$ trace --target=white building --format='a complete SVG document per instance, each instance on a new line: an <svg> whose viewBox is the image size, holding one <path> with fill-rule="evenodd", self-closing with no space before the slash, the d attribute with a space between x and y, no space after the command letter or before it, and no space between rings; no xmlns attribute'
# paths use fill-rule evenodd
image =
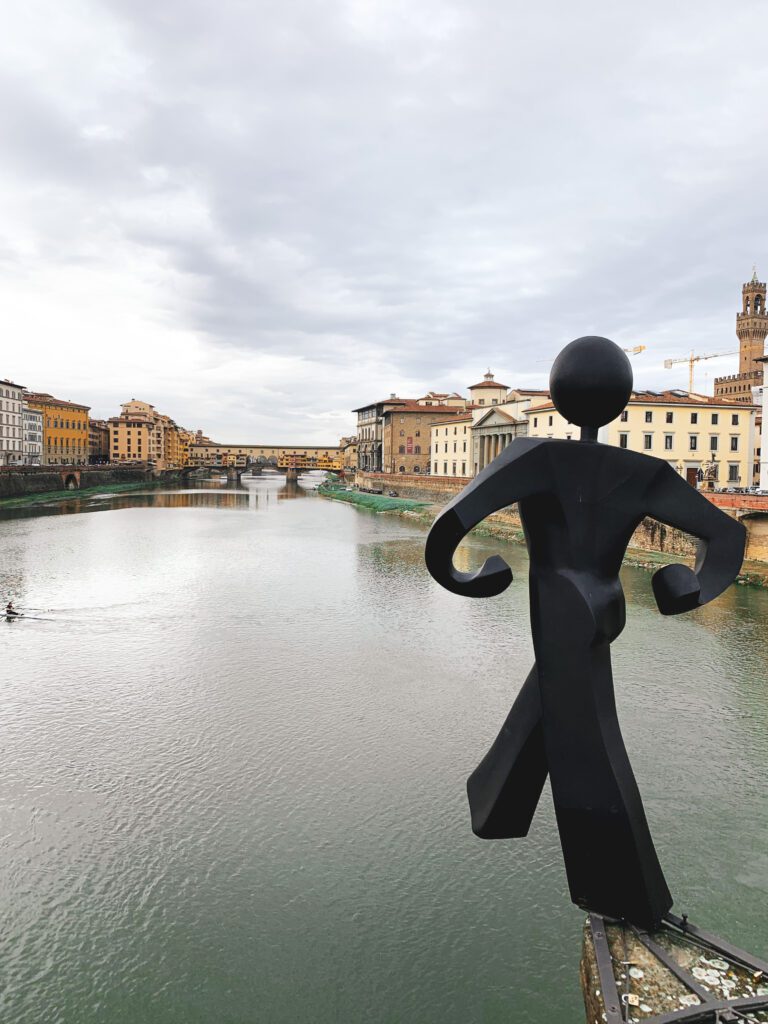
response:
<svg viewBox="0 0 768 1024"><path fill-rule="evenodd" d="M22 406L23 435L22 442L23 464L28 465L41 465L42 461L43 437L43 415L41 411L31 408L24 402Z"/></svg>
<svg viewBox="0 0 768 1024"><path fill-rule="evenodd" d="M431 426L430 445L431 475L436 476L467 477L472 476L472 416L468 412L466 415L433 421Z"/></svg>
<svg viewBox="0 0 768 1024"><path fill-rule="evenodd" d="M8 380L0 380L0 465L23 465L23 436L22 413L23 387Z"/></svg>

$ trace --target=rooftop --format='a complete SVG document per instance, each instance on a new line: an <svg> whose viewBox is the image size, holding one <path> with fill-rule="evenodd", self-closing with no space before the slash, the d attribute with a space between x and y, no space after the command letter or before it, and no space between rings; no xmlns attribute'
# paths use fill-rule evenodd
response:
<svg viewBox="0 0 768 1024"><path fill-rule="evenodd" d="M24 397L29 401L61 407L89 411L90 407L79 403L58 399L47 393L43 393L27 392Z"/></svg>
<svg viewBox="0 0 768 1024"><path fill-rule="evenodd" d="M436 414L443 416L451 417L458 415L465 414L467 410L463 407L455 406L427 406L420 404L420 400L412 399L403 399L391 405L389 409L384 410L384 415L393 414L407 413L411 414L416 413L423 415L432 416Z"/></svg>
<svg viewBox="0 0 768 1024"><path fill-rule="evenodd" d="M707 396L676 389L660 391L645 390L632 392L628 405L648 405L646 404L721 407L737 409L757 408L751 404L714 396ZM550 401L545 403L531 407L525 411L526 415L555 409L554 403Z"/></svg>

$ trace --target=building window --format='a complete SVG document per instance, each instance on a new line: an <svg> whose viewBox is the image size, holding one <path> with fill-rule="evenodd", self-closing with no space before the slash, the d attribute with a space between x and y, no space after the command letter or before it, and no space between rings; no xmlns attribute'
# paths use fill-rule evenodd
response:
<svg viewBox="0 0 768 1024"><path fill-rule="evenodd" d="M692 451L697 450L698 444L697 445L698 440L697 435L689 435L689 449Z"/></svg>
<svg viewBox="0 0 768 1024"><path fill-rule="evenodd" d="M691 414L691 418L690 420L691 424L696 424L698 421L698 413L696 412L692 412Z"/></svg>
<svg viewBox="0 0 768 1024"><path fill-rule="evenodd" d="M628 409L627 411L626 409L621 412L620 419L621 422L627 422L628 420Z"/></svg>
<svg viewBox="0 0 768 1024"><path fill-rule="evenodd" d="M404 430L400 430L399 435L400 437L404 437L405 436L405 432ZM402 423L402 419L401 417L401 421Z"/></svg>
<svg viewBox="0 0 768 1024"><path fill-rule="evenodd" d="M398 453L401 454L405 454L405 446L400 444Z"/></svg>
<svg viewBox="0 0 768 1024"><path fill-rule="evenodd" d="M553 424L553 416L550 415L548 418L548 425L551 427Z"/></svg>
<svg viewBox="0 0 768 1024"><path fill-rule="evenodd" d="M719 436L715 435L710 437L710 451L718 451L718 437Z"/></svg>
<svg viewBox="0 0 768 1024"><path fill-rule="evenodd" d="M739 470L738 464L729 464L728 480L732 483L738 482L739 478L738 468Z"/></svg>
<svg viewBox="0 0 768 1024"><path fill-rule="evenodd" d="M421 446L419 445L415 445L414 448L414 454L421 454Z"/></svg>
<svg viewBox="0 0 768 1024"><path fill-rule="evenodd" d="M651 423L653 418L653 414L652 410L646 410L645 413L645 422L647 423Z"/></svg>
<svg viewBox="0 0 768 1024"><path fill-rule="evenodd" d="M462 461L461 468L461 474L462 476L466 476L466 463Z"/></svg>
<svg viewBox="0 0 768 1024"><path fill-rule="evenodd" d="M712 413L711 416L711 421L712 425L717 425L719 421L719 414L717 413Z"/></svg>
<svg viewBox="0 0 768 1024"><path fill-rule="evenodd" d="M665 450L672 450L673 446L673 435L669 434L665 434L664 443Z"/></svg>
<svg viewBox="0 0 768 1024"><path fill-rule="evenodd" d="M667 423L669 424L673 423L673 412L671 411L667 411L665 415L666 424Z"/></svg>
<svg viewBox="0 0 768 1024"><path fill-rule="evenodd" d="M653 435L645 433L644 436L644 450L652 450L652 445Z"/></svg>
<svg viewBox="0 0 768 1024"><path fill-rule="evenodd" d="M536 417L534 417L533 423L534 427L537 427L538 423L538 418Z"/></svg>
<svg viewBox="0 0 768 1024"><path fill-rule="evenodd" d="M739 421L739 417L738 414L732 414L731 418L731 422L734 426L738 425Z"/></svg>
<svg viewBox="0 0 768 1024"><path fill-rule="evenodd" d="M619 447L626 449L628 446L628 433L619 433Z"/></svg>
<svg viewBox="0 0 768 1024"><path fill-rule="evenodd" d="M448 473L448 466L447 462L444 462L444 468L443 472L447 477Z"/></svg>
<svg viewBox="0 0 768 1024"><path fill-rule="evenodd" d="M404 474L405 472L405 467L401 465L399 468L399 473Z"/></svg>
<svg viewBox="0 0 768 1024"><path fill-rule="evenodd" d="M436 462L433 463L434 467L433 471L436 476L438 473L438 463Z"/></svg>
<svg viewBox="0 0 768 1024"><path fill-rule="evenodd" d="M730 439L730 450L734 452L738 451L739 444L739 440L738 436L732 436Z"/></svg>
<svg viewBox="0 0 768 1024"><path fill-rule="evenodd" d="M416 474L419 474L420 472L420 467L419 465L415 465L413 468L413 472Z"/></svg>

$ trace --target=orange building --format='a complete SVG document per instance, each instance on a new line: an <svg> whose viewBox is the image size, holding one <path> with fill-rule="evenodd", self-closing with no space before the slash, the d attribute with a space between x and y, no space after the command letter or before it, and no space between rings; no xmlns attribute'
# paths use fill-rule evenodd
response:
<svg viewBox="0 0 768 1024"><path fill-rule="evenodd" d="M25 397L30 408L38 410L42 415L43 437L41 465L86 465L89 460L89 407L84 405L58 399L47 393L27 392Z"/></svg>

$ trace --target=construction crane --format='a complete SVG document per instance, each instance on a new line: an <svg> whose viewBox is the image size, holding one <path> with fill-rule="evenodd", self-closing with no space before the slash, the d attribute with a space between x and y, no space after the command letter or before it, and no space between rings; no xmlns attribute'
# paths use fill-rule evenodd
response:
<svg viewBox="0 0 768 1024"><path fill-rule="evenodd" d="M668 359L664 361L664 368L671 368L676 364L685 363L689 363L689 393L693 393L694 387L694 364L699 361L726 356L735 355L739 355L739 350L710 354L706 354L696 355L693 350L688 357L673 359Z"/></svg>
<svg viewBox="0 0 768 1024"><path fill-rule="evenodd" d="M639 354L646 350L646 346L642 345L638 345L631 348L624 348L621 350L629 354Z"/></svg>

